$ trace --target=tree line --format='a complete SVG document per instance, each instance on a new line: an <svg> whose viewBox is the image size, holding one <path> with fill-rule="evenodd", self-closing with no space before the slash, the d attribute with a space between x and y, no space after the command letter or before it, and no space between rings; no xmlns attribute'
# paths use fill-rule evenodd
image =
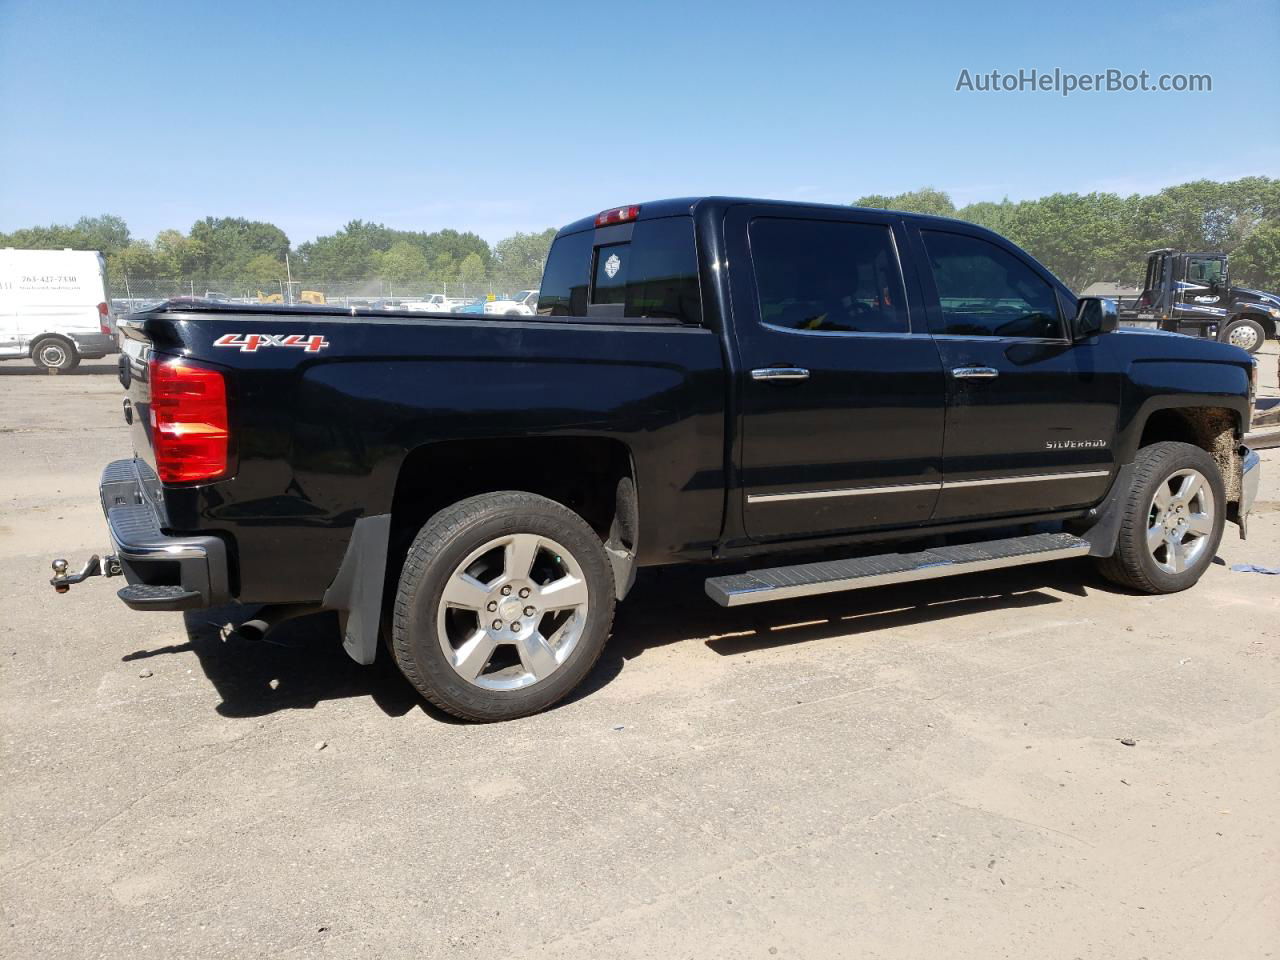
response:
<svg viewBox="0 0 1280 960"><path fill-rule="evenodd" d="M1028 251L1077 292L1097 280L1140 285L1144 276L1147 251L1164 247L1197 252L1224 252L1231 256L1232 282L1280 293L1280 180L1259 176L1224 182L1201 180L1169 187L1154 194L1058 193L1027 201L981 201L957 208L947 193L928 187L894 196L870 195L857 199L856 205L954 217L991 228Z"/></svg>
<svg viewBox="0 0 1280 960"><path fill-rule="evenodd" d="M107 215L82 218L74 224L26 228L0 234L0 247L97 249L105 255L113 291L118 293L130 279L136 288L182 282L197 290L229 282L272 290L286 275L314 287L378 282L425 289L458 282L510 290L537 285L555 229L512 235L491 246L476 233L445 229L432 232L399 230L357 219L333 233L293 246L283 230L271 223L232 217L205 217L185 232L164 229L152 240L134 238L122 217ZM1280 292L1280 180L1259 176L1224 182L1201 180L1169 187L1154 194L1058 193L1028 201L982 201L957 208L947 193L928 187L897 195L865 195L854 202L859 206L894 209L953 217L990 227L1025 248L1077 292L1094 281L1140 283L1148 250L1165 247L1197 251L1221 251L1231 255L1233 282Z"/></svg>

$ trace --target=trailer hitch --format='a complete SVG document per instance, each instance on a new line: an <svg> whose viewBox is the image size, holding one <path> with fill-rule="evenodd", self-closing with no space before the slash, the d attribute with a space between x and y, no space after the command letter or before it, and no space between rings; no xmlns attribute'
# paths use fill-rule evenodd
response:
<svg viewBox="0 0 1280 960"><path fill-rule="evenodd" d="M82 582L90 577L101 576L110 577L122 575L122 568L119 558L113 554L102 559L93 554L78 573L68 573L68 561L60 558L52 561L52 568L55 576L49 580L56 592L62 594L69 592L71 586Z"/></svg>

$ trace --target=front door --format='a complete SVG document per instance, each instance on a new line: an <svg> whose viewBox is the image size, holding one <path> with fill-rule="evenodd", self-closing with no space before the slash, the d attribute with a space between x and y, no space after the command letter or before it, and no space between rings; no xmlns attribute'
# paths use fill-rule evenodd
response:
<svg viewBox="0 0 1280 960"><path fill-rule="evenodd" d="M726 219L737 354L742 508L745 531L754 540L785 539L924 523L930 518L940 488L945 386L937 350L928 334L917 284L904 281L898 252L906 238L896 217L862 213L796 211L761 205L733 208Z"/></svg>
<svg viewBox="0 0 1280 960"><path fill-rule="evenodd" d="M1176 319L1185 323L1215 323L1224 320L1227 314L1226 260L1221 257L1191 254L1178 258L1179 265L1185 264L1183 276L1177 277L1174 314Z"/></svg>
<svg viewBox="0 0 1280 960"><path fill-rule="evenodd" d="M1056 286L1016 248L960 226L912 231L920 256L930 318L948 384L943 486L934 516L935 521L1051 512L1095 503L1107 492L1114 465L1114 439L1121 385L1101 337L1072 343Z"/></svg>

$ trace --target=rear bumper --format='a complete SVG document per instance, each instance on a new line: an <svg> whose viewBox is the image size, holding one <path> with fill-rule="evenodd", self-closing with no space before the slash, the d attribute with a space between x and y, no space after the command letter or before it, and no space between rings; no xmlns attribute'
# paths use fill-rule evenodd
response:
<svg viewBox="0 0 1280 960"><path fill-rule="evenodd" d="M119 460L108 465L102 475L99 492L111 542L129 584L157 587L182 587L182 593L170 601L137 601L122 590L121 600L134 609L159 610L201 609L230 602L230 595L226 544L218 537L209 535L179 536L164 533L160 510L145 494L138 460Z"/></svg>

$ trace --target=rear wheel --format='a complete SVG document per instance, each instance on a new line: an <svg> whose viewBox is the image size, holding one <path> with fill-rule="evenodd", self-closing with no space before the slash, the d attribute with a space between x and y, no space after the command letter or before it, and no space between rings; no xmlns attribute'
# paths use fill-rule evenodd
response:
<svg viewBox="0 0 1280 960"><path fill-rule="evenodd" d="M1219 334L1219 340L1237 346L1252 354L1257 352L1265 341L1266 337L1266 330L1258 321L1248 317L1242 317L1230 321L1221 328Z"/></svg>
<svg viewBox="0 0 1280 960"><path fill-rule="evenodd" d="M63 337L50 336L41 339L33 345L31 355L34 363L51 374L56 374L74 369L79 365L80 357L72 343Z"/></svg>
<svg viewBox="0 0 1280 960"><path fill-rule="evenodd" d="M558 503L529 493L505 492L471 497L435 514L422 528L408 552L395 601L391 648L400 669L425 698L451 714L473 721L506 720L538 712L561 700L584 679L603 649L613 617L614 598L612 574L599 536L578 516Z"/></svg>
<svg viewBox="0 0 1280 960"><path fill-rule="evenodd" d="M1126 501L1115 554L1098 562L1100 572L1115 583L1146 593L1159 594L1185 590L1197 582L1213 558L1220 541L1225 520L1225 488L1216 462L1204 450L1182 442L1160 442L1141 449L1135 459L1134 481Z"/></svg>

